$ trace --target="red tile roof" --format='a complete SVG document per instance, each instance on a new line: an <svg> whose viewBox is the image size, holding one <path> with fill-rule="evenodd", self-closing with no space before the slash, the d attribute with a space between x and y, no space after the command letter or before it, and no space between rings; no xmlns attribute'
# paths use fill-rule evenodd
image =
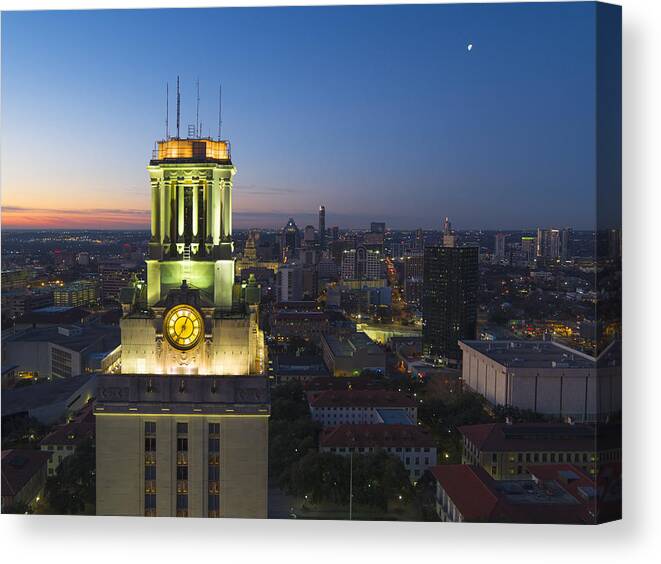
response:
<svg viewBox="0 0 661 564"><path fill-rule="evenodd" d="M93 408L93 404L90 402L74 416L73 420L68 423L56 426L40 443L40 445L77 445L94 436L95 430L95 420Z"/></svg>
<svg viewBox="0 0 661 564"><path fill-rule="evenodd" d="M452 501L463 517L464 521L489 521L492 514L498 504L499 498L489 487L493 480L482 467L457 464L436 466L429 469L432 474Z"/></svg>
<svg viewBox="0 0 661 564"><path fill-rule="evenodd" d="M450 498L465 521L479 521L525 523L563 523L567 524L594 523L597 508L595 482L577 467L569 464L533 465L529 467L535 486L529 481L494 480L482 467L465 465L443 465L434 467L429 470Z"/></svg>
<svg viewBox="0 0 661 564"><path fill-rule="evenodd" d="M44 467L50 457L50 453L29 449L12 449L2 451L1 458L1 495L4 497L12 497L18 494L34 475Z"/></svg>
<svg viewBox="0 0 661 564"><path fill-rule="evenodd" d="M310 407L372 407L376 408L399 407L417 407L416 399L402 392L383 390L364 390L348 389L346 390L332 390L324 391L309 399Z"/></svg>
<svg viewBox="0 0 661 564"><path fill-rule="evenodd" d="M94 436L94 425L87 423L70 423L57 427L40 442L40 446L53 445L77 445Z"/></svg>
<svg viewBox="0 0 661 564"><path fill-rule="evenodd" d="M343 424L325 429L320 436L319 443L321 447L378 447L382 448L393 447L435 447L435 443L429 431L419 426L394 424Z"/></svg>
<svg viewBox="0 0 661 564"><path fill-rule="evenodd" d="M622 444L616 433L610 433L607 428L601 429L598 436L596 427L586 424L534 423L509 424L505 423L491 423L458 427L459 432L480 450L488 452L527 451L588 451L597 450L597 444L600 450L616 448Z"/></svg>

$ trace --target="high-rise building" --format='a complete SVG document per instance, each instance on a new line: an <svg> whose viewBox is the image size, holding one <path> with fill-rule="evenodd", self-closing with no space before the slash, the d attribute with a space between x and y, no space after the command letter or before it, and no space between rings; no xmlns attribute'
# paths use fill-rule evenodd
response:
<svg viewBox="0 0 661 564"><path fill-rule="evenodd" d="M281 236L281 252L283 260L286 258L290 259L296 256L297 253L300 246L300 232L293 218L289 218L288 222L283 229Z"/></svg>
<svg viewBox="0 0 661 564"><path fill-rule="evenodd" d="M425 244L424 233L422 229L418 227L415 234L415 238L413 248L413 250L420 251L424 251Z"/></svg>
<svg viewBox="0 0 661 564"><path fill-rule="evenodd" d="M477 310L478 268L478 247L431 246L425 249L424 260L423 305L423 353L427 356L443 359L450 365L460 364L461 355L458 340L475 339L476 333Z"/></svg>
<svg viewBox="0 0 661 564"><path fill-rule="evenodd" d="M443 247L454 247L456 244L456 236L455 236L451 226L451 223L448 217L445 217L443 224Z"/></svg>
<svg viewBox="0 0 661 564"><path fill-rule="evenodd" d="M562 261L569 261L572 257L572 248L573 230L570 228L565 228L561 230L560 243L560 256Z"/></svg>
<svg viewBox="0 0 661 564"><path fill-rule="evenodd" d="M537 246L536 253L537 257L553 261L561 260L564 261L570 260L572 256L572 247L573 231L571 228L557 229L546 229L538 228L537 235Z"/></svg>
<svg viewBox="0 0 661 564"><path fill-rule="evenodd" d="M357 265L359 278L370 280L378 279L382 277L383 259L383 254L379 249L367 248L362 246L357 249Z"/></svg>
<svg viewBox="0 0 661 564"><path fill-rule="evenodd" d="M611 258L617 258L621 257L622 245L621 233L621 229L608 229L608 256Z"/></svg>
<svg viewBox="0 0 661 564"><path fill-rule="evenodd" d="M405 300L409 303L417 305L421 303L424 271L424 253L419 251L414 251L403 258L404 270L404 292Z"/></svg>
<svg viewBox="0 0 661 564"><path fill-rule="evenodd" d="M304 229L303 245L306 247L312 247L315 245L316 239L314 226L308 224Z"/></svg>
<svg viewBox="0 0 661 564"><path fill-rule="evenodd" d="M303 269L298 263L287 263L279 268L276 277L276 284L277 294L276 298L278 302L301 301L303 298Z"/></svg>
<svg viewBox="0 0 661 564"><path fill-rule="evenodd" d="M495 237L494 252L494 257L498 260L505 260L505 255L507 235L504 233L496 233Z"/></svg>
<svg viewBox="0 0 661 564"><path fill-rule="evenodd" d="M521 248L522 254L529 265L535 261L536 251L536 238L531 236L522 236L521 239Z"/></svg>
<svg viewBox="0 0 661 564"><path fill-rule="evenodd" d="M341 275L342 279L349 280L356 279L357 275L357 263L356 256L357 254L356 249L347 249L343 251L341 262Z"/></svg>
<svg viewBox="0 0 661 564"><path fill-rule="evenodd" d="M560 230L556 229L546 229L538 228L537 235L537 257L554 260L560 259L561 254L561 243Z"/></svg>
<svg viewBox="0 0 661 564"><path fill-rule="evenodd" d="M385 234L386 229L386 225L385 222L371 222L370 228L370 232L372 233L376 233Z"/></svg>
<svg viewBox="0 0 661 564"><path fill-rule="evenodd" d="M101 298L104 303L115 302L119 299L120 292L129 282L133 273L138 269L135 264L113 261L108 261L99 264L98 268L101 284Z"/></svg>
<svg viewBox="0 0 661 564"><path fill-rule="evenodd" d="M322 250L326 248L326 237L325 214L325 206L321 205L319 208L319 219L318 223L319 239L319 243Z"/></svg>
<svg viewBox="0 0 661 564"><path fill-rule="evenodd" d="M120 292L123 315L121 322L121 353L119 373L99 375L95 408L97 513L103 515L206 517L266 517L269 397L264 371L264 338L258 324L258 305L241 301L240 287L235 285L232 232L232 181L235 171L227 141L197 138L168 138L159 142L150 164L152 221L146 286L137 281Z"/></svg>

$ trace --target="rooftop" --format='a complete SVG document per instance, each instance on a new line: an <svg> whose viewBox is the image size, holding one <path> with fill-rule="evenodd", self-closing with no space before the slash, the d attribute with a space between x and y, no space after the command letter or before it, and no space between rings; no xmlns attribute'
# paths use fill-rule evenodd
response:
<svg viewBox="0 0 661 564"><path fill-rule="evenodd" d="M319 443L322 447L422 447L435 447L435 441L428 430L419 426L394 424L344 424L325 429L320 436Z"/></svg>
<svg viewBox="0 0 661 564"><path fill-rule="evenodd" d="M506 367L537 368L596 368L596 360L590 356L555 342L549 341L497 340L489 341L467 340L458 342L462 350L471 349L484 355Z"/></svg>
<svg viewBox="0 0 661 564"><path fill-rule="evenodd" d="M323 391L308 400L311 407L319 408L330 407L371 407L375 408L394 407L416 407L417 404L414 398L402 392L383 390L357 389L346 389L342 390L329 390Z"/></svg>
<svg viewBox="0 0 661 564"><path fill-rule="evenodd" d="M177 138L173 138L158 142L152 156L151 164L171 163L190 162L188 163L205 162L212 162L224 164L231 164L230 146L228 141L214 140L210 138L191 138L187 139Z"/></svg>
<svg viewBox="0 0 661 564"><path fill-rule="evenodd" d="M56 404L62 402L68 401L70 397L86 386L93 385L95 374L84 374L50 382L40 383L18 388L3 390L1 397L1 412L3 417L32 410L43 406Z"/></svg>
<svg viewBox="0 0 661 564"><path fill-rule="evenodd" d="M498 498L489 486L494 481L482 467L456 464L435 466L429 469L431 473L445 491L466 521L487 521L498 503Z"/></svg>
<svg viewBox="0 0 661 564"><path fill-rule="evenodd" d="M395 424L402 425L414 425L414 422L408 414L401 408L379 408L377 411L384 424L395 425Z"/></svg>
<svg viewBox="0 0 661 564"><path fill-rule="evenodd" d="M120 344L120 328L115 326L91 325L86 324L67 327L59 326L51 326L36 328L8 337L5 342L48 342L73 351L82 352L88 347L100 341L103 350L111 350Z"/></svg>
<svg viewBox="0 0 661 564"><path fill-rule="evenodd" d="M514 522L525 523L579 523L594 522L593 499L589 494L595 483L579 469L571 465L531 466L532 480L494 480L481 466L459 465L440 465L430 469L431 473L452 501L466 521Z"/></svg>
<svg viewBox="0 0 661 564"><path fill-rule="evenodd" d="M480 450L488 452L545 451L574 451L585 452L617 448L621 446L621 434L615 426L601 425L597 427L586 424L542 423L523 423L519 424L495 423L460 426L458 431Z"/></svg>
<svg viewBox="0 0 661 564"><path fill-rule="evenodd" d="M377 344L373 342L365 332L356 332L346 338L341 339L334 335L330 334L326 334L321 337L326 343L335 357L351 357L359 350L369 349L369 352L375 354L383 351Z"/></svg>
<svg viewBox="0 0 661 564"><path fill-rule="evenodd" d="M17 495L21 490L36 473L44 467L50 457L50 453L29 449L14 449L10 450L3 450L1 456L1 493L3 498Z"/></svg>

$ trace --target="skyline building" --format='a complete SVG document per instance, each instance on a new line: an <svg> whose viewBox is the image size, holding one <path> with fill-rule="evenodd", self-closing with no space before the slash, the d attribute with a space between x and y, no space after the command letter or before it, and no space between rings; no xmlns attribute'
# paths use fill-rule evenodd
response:
<svg viewBox="0 0 661 564"><path fill-rule="evenodd" d="M438 358L450 365L460 365L461 353L458 342L465 339L475 339L477 326L478 255L480 249L474 246L456 247L453 234L449 240L443 240L451 245L425 247L424 256L423 291L422 303L423 309L423 352L425 356ZM446 225L449 230L449 222L446 217Z"/></svg>
<svg viewBox="0 0 661 564"><path fill-rule="evenodd" d="M293 218L290 217L281 234L281 253L282 259L290 259L295 257L300 246L300 232Z"/></svg>
<svg viewBox="0 0 661 564"><path fill-rule="evenodd" d="M531 236L521 236L521 247L522 253L526 260L528 264L534 263L536 254L536 238Z"/></svg>
<svg viewBox="0 0 661 564"><path fill-rule="evenodd" d="M323 251L326 247L326 237L325 214L325 206L320 205L319 210L319 220L318 222L319 240L320 247Z"/></svg>
<svg viewBox="0 0 661 564"><path fill-rule="evenodd" d="M443 247L454 247L456 244L456 236L455 236L451 226L451 223L448 217L445 217L443 224L443 230L442 243Z"/></svg>
<svg viewBox="0 0 661 564"><path fill-rule="evenodd" d="M258 325L258 304L242 301L240 285L235 284L232 231L232 179L236 171L230 156L229 142L196 137L184 139L176 137L159 141L149 167L152 191L152 215L146 285L137 279L121 292L121 359L115 372L99 376L96 402L97 514L196 517L266 517L269 396L264 372L265 360L264 336Z"/></svg>
<svg viewBox="0 0 661 564"><path fill-rule="evenodd" d="M506 242L507 238L507 234L503 233L498 233L495 235L494 248L494 257L498 260L504 260L505 258Z"/></svg>

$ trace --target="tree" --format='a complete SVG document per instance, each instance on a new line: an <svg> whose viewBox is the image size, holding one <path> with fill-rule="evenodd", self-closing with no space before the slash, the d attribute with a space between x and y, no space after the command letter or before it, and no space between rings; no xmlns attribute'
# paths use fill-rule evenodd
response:
<svg viewBox="0 0 661 564"><path fill-rule="evenodd" d="M320 425L311 420L308 405L302 386L299 382L291 382L277 386L271 392L271 416L269 426L269 474L279 485L287 481L292 465L305 456L309 451L317 449Z"/></svg>
<svg viewBox="0 0 661 564"><path fill-rule="evenodd" d="M287 479L291 467L309 452L317 449L320 426L308 417L292 421L284 420L275 420L270 422L269 429L269 474L279 483Z"/></svg>
<svg viewBox="0 0 661 564"><path fill-rule="evenodd" d="M349 460L344 457L328 453L310 452L292 466L288 478L285 483L285 488L288 493L300 497L305 497L314 503L324 503L347 504L349 499Z"/></svg>
<svg viewBox="0 0 661 564"><path fill-rule="evenodd" d="M470 391L464 391L445 399L426 400L418 409L418 418L420 422L430 428L436 440L441 462L446 463L461 463L462 441L461 436L457 429L461 426L492 422L493 418L486 412L484 399L480 395Z"/></svg>
<svg viewBox="0 0 661 564"><path fill-rule="evenodd" d="M330 453L310 452L293 465L285 483L287 493L300 497L304 497L313 503L328 503L348 505L349 499L350 482L353 482L353 500L355 504L377 508L387 513L389 502L397 499L406 502L413 498L412 489L408 474L401 460L383 451L372 454L353 454L353 463L349 457ZM353 480L349 474L353 471Z"/></svg>
<svg viewBox="0 0 661 564"><path fill-rule="evenodd" d="M58 467L55 475L47 479L45 491L45 499L49 513L58 514L85 514L88 508L95 505L95 453L94 442L90 439L78 446L74 454L66 457Z"/></svg>

